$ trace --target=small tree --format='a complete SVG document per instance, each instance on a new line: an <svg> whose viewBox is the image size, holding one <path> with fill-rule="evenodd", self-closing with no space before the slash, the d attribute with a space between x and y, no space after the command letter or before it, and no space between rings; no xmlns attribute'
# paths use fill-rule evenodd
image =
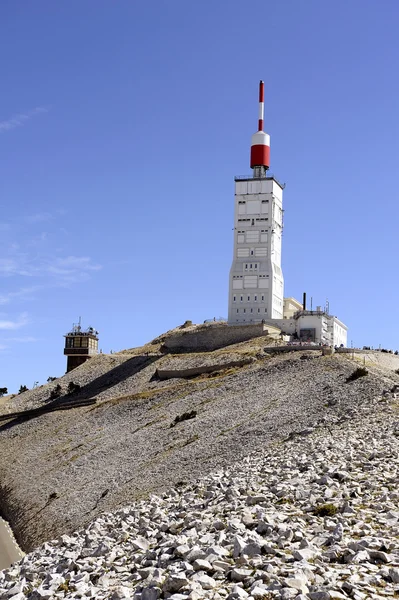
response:
<svg viewBox="0 0 399 600"><path fill-rule="evenodd" d="M0 388L0 397L1 397L8 394L8 390L7 387L2 387L4 388Z"/></svg>
<svg viewBox="0 0 399 600"><path fill-rule="evenodd" d="M27 391L28 391L28 390L27 386L23 385L21 385L19 389L18 395L19 394L21 394Z"/></svg>
<svg viewBox="0 0 399 600"><path fill-rule="evenodd" d="M47 378L47 382L49 383L54 381L58 378L54 377L51 377L51 376Z"/></svg>

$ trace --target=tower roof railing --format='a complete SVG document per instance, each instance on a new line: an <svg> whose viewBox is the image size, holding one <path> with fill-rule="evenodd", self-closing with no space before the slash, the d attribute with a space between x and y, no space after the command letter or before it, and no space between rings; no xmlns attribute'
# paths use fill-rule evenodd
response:
<svg viewBox="0 0 399 600"><path fill-rule="evenodd" d="M294 318L298 318L301 316L311 316L315 315L320 316L320 315L329 316L327 317L332 316L323 308L319 309L321 310L299 310L294 314Z"/></svg>
<svg viewBox="0 0 399 600"><path fill-rule="evenodd" d="M74 326L72 330L73 331L68 332L64 337L77 336L91 336L97 338L99 332L92 327L90 327L83 331L82 330L80 326Z"/></svg>
<svg viewBox="0 0 399 600"><path fill-rule="evenodd" d="M260 176L258 177L253 175L253 172L252 174L242 175L235 176L234 179L236 181L259 180L270 180L272 179L276 181L280 186L283 190L285 187L285 183L281 183L273 173L267 173L265 177Z"/></svg>

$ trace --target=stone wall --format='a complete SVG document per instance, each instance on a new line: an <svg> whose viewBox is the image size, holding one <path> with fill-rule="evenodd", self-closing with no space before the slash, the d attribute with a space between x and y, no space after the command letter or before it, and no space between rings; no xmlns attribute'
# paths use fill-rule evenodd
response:
<svg viewBox="0 0 399 600"><path fill-rule="evenodd" d="M188 368L162 369L157 369L156 373L161 380L165 380L173 378L188 378L207 373L210 373L231 368L238 368L252 363L257 360L253 357L248 357L240 360L219 362L213 365L207 365Z"/></svg>
<svg viewBox="0 0 399 600"><path fill-rule="evenodd" d="M174 352L201 352L212 351L227 346L262 336L276 335L279 331L275 328L263 324L237 325L232 326L225 323L218 323L216 324L211 324L197 330L178 333L167 338L164 343L164 350Z"/></svg>
<svg viewBox="0 0 399 600"><path fill-rule="evenodd" d="M286 346L288 345L276 346L268 346L263 349L268 354L275 353L279 353L298 352L308 350L319 351L323 348L317 345L312 346L303 344L305 345L292 345Z"/></svg>

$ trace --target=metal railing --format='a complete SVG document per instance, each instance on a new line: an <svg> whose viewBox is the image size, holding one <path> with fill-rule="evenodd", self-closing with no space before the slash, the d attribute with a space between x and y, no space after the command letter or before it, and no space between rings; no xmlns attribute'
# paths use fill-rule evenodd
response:
<svg viewBox="0 0 399 600"><path fill-rule="evenodd" d="M329 317L330 315L323 309L319 309L321 310L298 310L292 317L297 318L301 316L316 315L324 315Z"/></svg>
<svg viewBox="0 0 399 600"><path fill-rule="evenodd" d="M281 183L273 173L268 172L265 176L261 177L255 177L253 173L249 175L243 175L235 176L234 179L236 181L248 181L246 180L256 181L269 180L274 179L282 188L283 190L285 187L285 183Z"/></svg>

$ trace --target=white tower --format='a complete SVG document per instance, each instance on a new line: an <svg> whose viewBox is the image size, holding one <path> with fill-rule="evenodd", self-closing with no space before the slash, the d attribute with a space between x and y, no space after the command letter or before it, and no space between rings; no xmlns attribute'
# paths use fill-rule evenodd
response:
<svg viewBox="0 0 399 600"><path fill-rule="evenodd" d="M282 201L283 187L272 175L266 176L269 167L270 137L263 130L264 100L264 84L261 80L259 91L259 112L258 131L252 136L250 165L253 170L252 177L235 177L234 252L232 266L230 271L228 323L232 325L256 323L266 320L283 318L283 306L284 284L281 266L281 248L283 221Z"/></svg>

